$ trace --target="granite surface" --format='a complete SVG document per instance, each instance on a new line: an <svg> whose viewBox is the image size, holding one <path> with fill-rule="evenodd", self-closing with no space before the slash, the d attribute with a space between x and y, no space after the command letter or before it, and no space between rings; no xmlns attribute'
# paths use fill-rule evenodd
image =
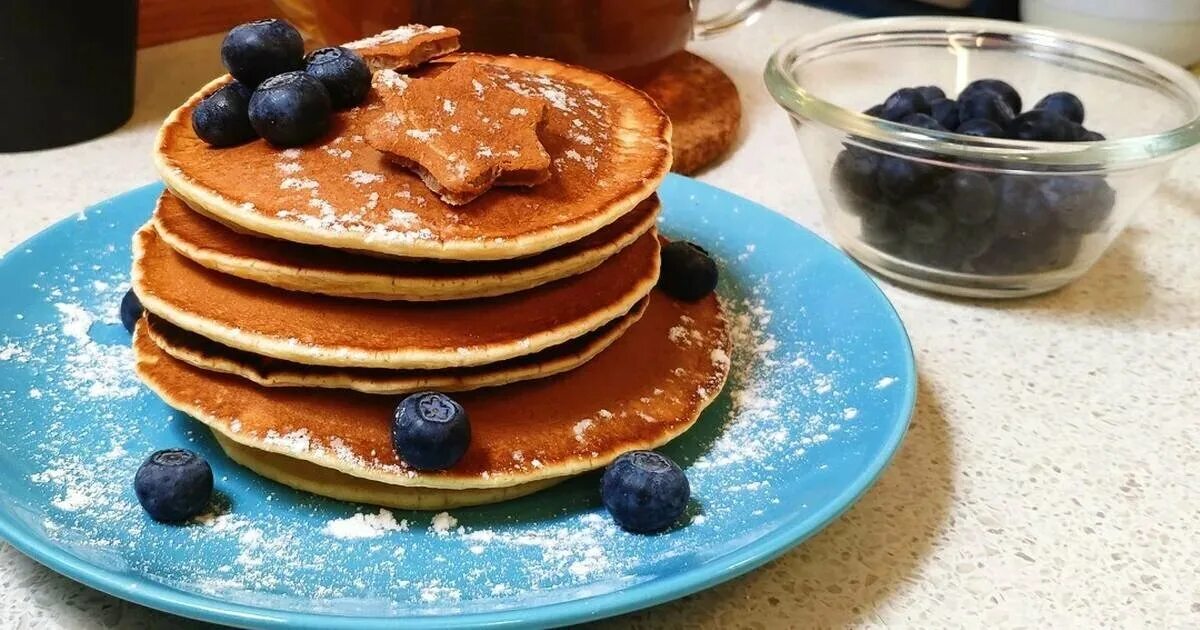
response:
<svg viewBox="0 0 1200 630"><path fill-rule="evenodd" d="M919 406L903 448L875 487L842 518L796 550L745 577L654 609L595 624L599 628L761 628L873 626L906 627L1200 627L1200 425L1196 424L1200 386L1200 277L1195 262L1200 233L1200 156L1194 154L1179 165L1173 176L1092 271L1068 288L1043 297L1001 303L941 299L882 284L907 324L917 351L921 382ZM52 151L0 156L0 248L6 248L83 206L156 179L148 154L155 130L165 113L219 71L218 38L211 37L146 50L140 56L136 114L125 127L101 139ZM823 234L816 195L785 116L768 98L759 78L766 56L787 37L815 29L846 17L778 2L756 26L693 48L730 72L745 96L746 125L735 155L700 178L773 207ZM201 627L110 597L57 576L0 542L0 628Z"/></svg>

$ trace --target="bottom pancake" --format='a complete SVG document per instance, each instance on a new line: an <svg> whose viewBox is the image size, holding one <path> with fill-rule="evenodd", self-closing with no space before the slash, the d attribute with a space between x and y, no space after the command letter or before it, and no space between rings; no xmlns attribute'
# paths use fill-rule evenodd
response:
<svg viewBox="0 0 1200 630"><path fill-rule="evenodd" d="M471 446L452 469L430 472L415 471L398 458L391 445L392 416L400 398L339 390L304 388L263 388L241 377L204 370L170 357L148 337L144 321L136 329L134 341L137 374L170 405L202 421L224 437L255 449L282 454L362 478L395 485L449 489L498 488L563 477L602 467L626 451L660 446L688 429L723 387L729 366L729 339L716 295L688 304L655 290L643 317L607 349L581 367L549 378L454 394L469 414L472 430Z"/></svg>
<svg viewBox="0 0 1200 630"><path fill-rule="evenodd" d="M153 315L145 317L146 331L157 346L173 357L191 365L213 371L238 375L265 387L311 387L345 389L374 394L401 394L429 390L455 392L502 385L555 375L579 367L608 347L642 316L648 300L644 299L629 313L584 336L533 354L483 366L437 370L393 370L377 368L347 368L304 365L262 356L224 346L202 336L177 327Z"/></svg>
<svg viewBox="0 0 1200 630"><path fill-rule="evenodd" d="M513 499L528 495L557 484L567 478L541 480L508 487L455 490L405 487L363 479L297 459L256 449L237 443L214 431L214 437L229 458L246 468L264 477L295 489L339 500L403 509L428 510L442 510L481 505Z"/></svg>

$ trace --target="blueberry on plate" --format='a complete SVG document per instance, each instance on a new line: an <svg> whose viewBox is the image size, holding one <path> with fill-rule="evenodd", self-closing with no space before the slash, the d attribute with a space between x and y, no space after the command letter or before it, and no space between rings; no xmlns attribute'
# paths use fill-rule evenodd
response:
<svg viewBox="0 0 1200 630"><path fill-rule="evenodd" d="M138 297L134 291L130 288L123 297L120 304L119 311L121 321L126 330L132 333L138 320L141 318L144 309Z"/></svg>
<svg viewBox="0 0 1200 630"><path fill-rule="evenodd" d="M1002 98L1012 112L1017 113L1022 112L1022 100L1018 92L1011 85L1004 81L995 79L980 79L970 83L961 91L958 100L962 100L969 95L979 92L988 92L996 94Z"/></svg>
<svg viewBox="0 0 1200 630"><path fill-rule="evenodd" d="M404 462L418 470L445 470L456 464L466 452L471 439L471 430L467 413L461 405L447 395L437 392L420 392L405 397L396 408L392 429L392 440L395 451Z"/></svg>
<svg viewBox="0 0 1200 630"><path fill-rule="evenodd" d="M346 109L360 104L365 98L370 88L371 72L365 61L355 51L342 47L326 47L310 52L306 58L306 72L321 81L329 92L332 104L337 109Z"/></svg>
<svg viewBox="0 0 1200 630"><path fill-rule="evenodd" d="M249 117L249 103L250 95L244 85L236 81L224 86L201 101L193 111L191 120L193 129L199 138L213 147L225 147L240 144L255 138L257 134L251 125Z"/></svg>
<svg viewBox="0 0 1200 630"><path fill-rule="evenodd" d="M956 101L944 98L935 100L930 103L931 116L943 127L948 130L955 130L959 125L960 121L958 113L958 105Z"/></svg>
<svg viewBox="0 0 1200 630"><path fill-rule="evenodd" d="M1042 110L1055 113L1077 124L1083 124L1085 116L1085 110L1082 101L1072 93L1066 92L1055 92L1044 97L1032 108L1036 110Z"/></svg>
<svg viewBox="0 0 1200 630"><path fill-rule="evenodd" d="M943 190L948 208L956 222L965 225L979 225L989 220L994 215L996 196L991 180L979 172L959 170L946 177L942 182Z"/></svg>
<svg viewBox="0 0 1200 630"><path fill-rule="evenodd" d="M671 296L677 299L690 302L700 300L715 290L718 280L718 267L707 251L697 245L686 241L673 241L663 247L661 253L661 267L658 287Z"/></svg>
<svg viewBox="0 0 1200 630"><path fill-rule="evenodd" d="M285 21L276 19L264 19L239 25L230 30L222 42L221 51L222 63L233 77L253 89L270 77L287 72L298 70L303 67L303 41L299 32L290 24Z"/></svg>
<svg viewBox="0 0 1200 630"><path fill-rule="evenodd" d="M690 487L687 477L677 464L665 456L653 451L633 451L621 455L606 468L601 481L601 498L604 505L618 525L628 531L636 533L651 533L664 530L676 522L684 512L690 496Z"/></svg>
<svg viewBox="0 0 1200 630"><path fill-rule="evenodd" d="M943 126L933 117L927 114L919 113L915 113L904 117L899 123L907 125L937 131L947 131L947 129Z"/></svg>
<svg viewBox="0 0 1200 630"><path fill-rule="evenodd" d="M939 87L930 85L928 86L920 86L913 89L920 93L927 103L932 104L934 101L946 98L946 93Z"/></svg>
<svg viewBox="0 0 1200 630"><path fill-rule="evenodd" d="M136 496L143 509L156 521L172 523L184 521L198 515L206 509L210 501L213 489L213 474L209 464L199 455L186 449L169 449L155 452L141 465L135 475L134 486Z"/></svg>
<svg viewBox="0 0 1200 630"><path fill-rule="evenodd" d="M1009 137L1015 139L1033 141L1060 142L1071 141L1076 138L1075 125L1067 119L1051 111L1034 109L1024 113L1014 119L1007 128Z"/></svg>
<svg viewBox="0 0 1200 630"><path fill-rule="evenodd" d="M882 156L879 161L876 178L878 188L885 198L896 200L905 199L928 188L934 173L934 169L926 164L903 158L892 156Z"/></svg>
<svg viewBox="0 0 1200 630"><path fill-rule="evenodd" d="M955 133L971 136L989 138L1001 138L1005 137L1005 130L999 124L987 119L975 119L962 122L955 130Z"/></svg>
<svg viewBox="0 0 1200 630"><path fill-rule="evenodd" d="M924 96L914 88L902 88L888 97L883 104L880 117L893 122L898 122L907 116L914 113L929 113L929 105Z"/></svg>
<svg viewBox="0 0 1200 630"><path fill-rule="evenodd" d="M977 91L963 96L958 99L958 113L960 121L970 121L976 119L983 119L990 120L1005 129L1015 116L1014 111L997 93L986 91Z"/></svg>
<svg viewBox="0 0 1200 630"><path fill-rule="evenodd" d="M271 144L282 147L293 147L303 145L320 137L328 130L332 113L332 103L328 92L321 81L300 70L277 75L263 82L255 91L249 102L249 118L254 130Z"/></svg>

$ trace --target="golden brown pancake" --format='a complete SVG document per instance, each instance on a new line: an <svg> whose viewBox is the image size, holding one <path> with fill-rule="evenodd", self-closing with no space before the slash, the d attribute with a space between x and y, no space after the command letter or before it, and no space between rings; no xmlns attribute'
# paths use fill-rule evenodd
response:
<svg viewBox="0 0 1200 630"><path fill-rule="evenodd" d="M155 228L164 241L182 255L206 267L227 274L286 289L356 298L421 301L481 298L511 293L588 271L628 245L653 227L660 207L657 196L650 197L631 212L592 235L535 256L518 259L472 263L456 263L368 256L330 248L299 244L239 232L193 211L169 192L161 194L153 218Z"/></svg>
<svg viewBox="0 0 1200 630"><path fill-rule="evenodd" d="M176 359L203 369L239 375L265 387L314 387L346 389L375 394L401 394L427 390L450 392L497 386L521 381L547 377L573 369L593 358L617 339L643 314L647 300L645 298L629 313L586 335L536 353L482 366L442 370L395 370L360 368L311 366L282 361L227 347L177 327L153 315L147 315L146 331L156 345Z"/></svg>
<svg viewBox="0 0 1200 630"><path fill-rule="evenodd" d="M260 140L229 148L212 148L197 137L190 124L191 114L201 99L227 82L229 77L215 79L168 116L159 132L154 153L157 168L168 187L195 209L248 231L297 242L411 257L462 260L493 260L532 255L575 241L618 219L652 194L671 167L670 121L645 94L600 73L545 59L457 54L426 65L432 66L468 58L488 65L499 83L517 92L538 96L550 104L539 138L553 161L548 182L528 189L497 188L460 208L444 204L415 174L393 164L362 138L369 124L384 113L378 94L371 93L364 105L336 114L327 136L303 148L279 150Z"/></svg>
<svg viewBox="0 0 1200 630"><path fill-rule="evenodd" d="M502 488L444 489L409 487L383 483L352 476L302 460L249 447L229 439L214 431L214 437L226 455L239 464L264 477L296 489L335 499L401 509L442 510L500 502L528 495L557 484L567 478L541 480Z"/></svg>
<svg viewBox="0 0 1200 630"><path fill-rule="evenodd" d="M230 347L293 362L316 365L404 369L434 369L481 365L534 353L584 335L625 314L653 288L659 273L659 242L653 230L593 270L519 293L485 299L447 302L410 302L359 300L288 291L214 272L186 259L165 244L149 224L135 234L132 283L145 309L180 327Z"/></svg>
<svg viewBox="0 0 1200 630"><path fill-rule="evenodd" d="M688 429L723 386L729 367L729 342L721 310L715 294L694 303L679 302L656 290L643 317L603 353L577 369L545 379L454 394L470 416L472 440L462 460L446 471L418 472L406 466L394 453L390 435L393 412L401 397L309 388L264 388L237 376L204 370L172 358L151 341L142 322L135 333L134 347L139 377L172 407L188 413L225 437L246 446L301 459L354 476L395 485L457 489L503 487L566 476L601 467L625 451L659 446Z"/></svg>

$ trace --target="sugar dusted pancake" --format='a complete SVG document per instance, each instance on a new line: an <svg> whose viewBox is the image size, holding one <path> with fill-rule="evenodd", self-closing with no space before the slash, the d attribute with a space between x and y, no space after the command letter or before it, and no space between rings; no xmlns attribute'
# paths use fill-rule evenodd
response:
<svg viewBox="0 0 1200 630"><path fill-rule="evenodd" d="M518 291L591 270L653 228L660 206L655 195L615 222L582 239L531 257L502 261L452 263L362 255L329 248L293 243L239 232L193 211L168 191L158 201L153 220L155 228L164 241L182 255L212 270L290 290L360 298L418 301L462 299L494 296Z"/></svg>
<svg viewBox="0 0 1200 630"><path fill-rule="evenodd" d="M362 106L336 114L328 136L304 148L278 150L259 140L228 148L209 148L192 130L189 117L200 100L229 80L225 77L214 80L168 117L157 136L155 162L168 187L191 206L241 229L290 241L401 256L461 260L497 260L536 254L580 239L627 214L656 189L671 166L670 121L642 92L599 73L545 59L459 54L437 60L430 67L468 58L486 64L499 87L545 99L549 106L539 138L551 157L551 178L532 188L496 188L463 207L445 205L415 174L395 165L364 142L366 128L383 113L378 94L373 92Z"/></svg>
<svg viewBox="0 0 1200 630"><path fill-rule="evenodd" d="M647 300L643 300L629 313L586 335L540 352L478 367L437 370L394 370L362 368L308 366L274 359L226 347L201 336L176 327L153 315L146 316L146 334L166 353L183 362L208 370L238 375L265 387L312 387L346 389L375 394L400 394L426 390L453 392L503 385L525 380L547 377L573 369L593 358L617 339L643 314Z"/></svg>
<svg viewBox="0 0 1200 630"><path fill-rule="evenodd" d="M403 302L347 299L282 290L215 272L186 259L165 244L149 224L134 235L132 285L146 310L180 327L230 347L278 359L314 365L401 369L434 369L482 365L531 354L584 335L629 312L656 284L659 268L659 241L653 230L591 271L519 293L484 299L447 302Z"/></svg>
<svg viewBox="0 0 1200 630"><path fill-rule="evenodd" d="M357 477L394 485L453 489L500 488L575 474L601 467L627 450L657 447L686 431L721 389L728 373L730 346L720 306L714 294L694 303L678 302L655 290L644 316L607 350L579 368L550 378L454 394L470 415L472 442L462 460L448 471L420 472L408 468L395 456L390 439L391 417L400 398L322 389L261 387L241 377L201 369L170 357L147 336L143 322L135 332L134 349L139 377L171 406L188 413L228 439L248 447L292 457Z"/></svg>
<svg viewBox="0 0 1200 630"><path fill-rule="evenodd" d="M401 509L442 510L500 502L525 496L557 484L566 478L540 480L502 488L444 489L409 487L383 483L352 476L302 460L249 447L214 432L215 439L226 455L239 464L264 477L296 489L335 499Z"/></svg>

